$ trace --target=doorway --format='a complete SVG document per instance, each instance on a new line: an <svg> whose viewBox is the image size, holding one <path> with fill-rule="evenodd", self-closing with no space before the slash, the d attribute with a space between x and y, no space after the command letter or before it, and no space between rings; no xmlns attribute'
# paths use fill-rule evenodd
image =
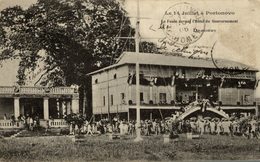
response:
<svg viewBox="0 0 260 162"><path fill-rule="evenodd" d="M33 117L37 116L41 119L43 119L43 99L41 98L23 98L19 101L21 102L21 106L23 110L24 111L22 111L25 116L29 116Z"/></svg>

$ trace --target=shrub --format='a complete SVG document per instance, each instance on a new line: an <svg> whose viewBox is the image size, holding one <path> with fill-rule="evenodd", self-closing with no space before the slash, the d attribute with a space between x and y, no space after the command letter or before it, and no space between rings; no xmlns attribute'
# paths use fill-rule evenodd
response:
<svg viewBox="0 0 260 162"><path fill-rule="evenodd" d="M64 118L67 123L70 124L74 124L78 126L80 129L81 127L84 123L86 119L85 118L83 115L79 114L72 113L68 115Z"/></svg>
<svg viewBox="0 0 260 162"><path fill-rule="evenodd" d="M69 129L61 129L60 131L60 135L69 135L70 132Z"/></svg>

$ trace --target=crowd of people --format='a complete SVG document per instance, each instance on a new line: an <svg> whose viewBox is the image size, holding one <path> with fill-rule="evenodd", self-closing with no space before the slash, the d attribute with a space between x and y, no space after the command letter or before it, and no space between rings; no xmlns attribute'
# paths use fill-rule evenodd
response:
<svg viewBox="0 0 260 162"><path fill-rule="evenodd" d="M132 121L120 120L118 118L114 118L110 123L108 119L102 119L98 121L92 122L85 121L82 127L80 128L75 124L76 125L71 124L70 126L70 130L71 134L79 133L84 133L92 135L95 134L116 133L123 135L127 135L126 134L134 136L135 134L136 129L137 125L135 121L133 119ZM150 120L141 121L141 134L144 135L159 134L163 134L170 131L169 127L168 126L164 120L157 120L157 119L152 121Z"/></svg>
<svg viewBox="0 0 260 162"><path fill-rule="evenodd" d="M248 138L260 138L260 121L254 116L250 116L248 117L243 117L239 118L235 117L231 117L230 119L221 119L217 118L209 119L211 118L203 119L196 119L191 121L189 120L181 121L183 130L186 132L190 132L198 134L205 134L219 135L240 136L244 136Z"/></svg>
<svg viewBox="0 0 260 162"><path fill-rule="evenodd" d="M232 116L228 119L224 118L212 118L208 117L202 118L193 117L185 120L177 120L179 119L175 116L165 119L161 119L141 120L140 126L141 130L141 135L145 136L165 134L172 133L177 134L186 133L190 133L202 135L205 134L218 135L239 136L243 136L249 138L260 138L260 118L255 116L240 116L238 117ZM77 124L74 122L69 122L69 134L76 134L80 133L88 135L100 134L111 133L116 133L122 135L130 135L134 136L136 132L137 125L135 120L128 121L124 119L120 120L118 116L110 120L107 118L97 121L89 120L91 121L84 120L82 124ZM22 124L26 129L31 131L36 130L40 127L40 120L38 116L20 115L16 121L11 115L10 119L13 124ZM4 119L7 120L7 116L5 114ZM47 123L47 130L48 128L48 121Z"/></svg>
<svg viewBox="0 0 260 162"><path fill-rule="evenodd" d="M230 119L208 118L210 117L202 118L196 118L194 117L188 120L179 120L171 118L172 119L162 120L157 119L149 120L141 120L140 126L141 130L141 135L145 136L156 135L171 133L177 134L186 133L190 133L204 135L202 134L220 135L239 136L243 136L249 138L260 138L260 121L254 116L247 117L239 117L241 118L231 117ZM117 133L121 135L130 135L134 136L137 126L135 121L118 120L118 118L114 118L110 123L108 119L104 119L97 121L85 121L81 128L74 124L70 124L70 134L81 133L89 135L98 134L113 133Z"/></svg>
<svg viewBox="0 0 260 162"><path fill-rule="evenodd" d="M40 127L40 119L38 115L30 115L28 114L24 115L20 114L17 118L17 120L12 114L8 119L8 117L5 113L4 115L4 120L10 120L13 126L16 125L18 127L22 126L23 127L27 129L28 130L32 131Z"/></svg>

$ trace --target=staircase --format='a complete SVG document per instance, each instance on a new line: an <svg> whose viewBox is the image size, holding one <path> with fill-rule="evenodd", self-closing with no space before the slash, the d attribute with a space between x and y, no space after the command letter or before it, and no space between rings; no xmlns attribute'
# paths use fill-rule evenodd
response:
<svg viewBox="0 0 260 162"><path fill-rule="evenodd" d="M19 131L18 133L14 134L11 136L10 137L10 138L14 138L18 136L27 130L22 129L24 130Z"/></svg>

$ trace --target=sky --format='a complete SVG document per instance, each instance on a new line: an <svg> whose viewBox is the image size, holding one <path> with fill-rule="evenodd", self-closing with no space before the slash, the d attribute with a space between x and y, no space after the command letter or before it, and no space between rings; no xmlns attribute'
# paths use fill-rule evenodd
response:
<svg viewBox="0 0 260 162"><path fill-rule="evenodd" d="M260 69L260 54L259 56L260 46L259 44L260 40L260 9L260 0L189 0L185 1L181 0L140 0L140 15L141 19L140 24L140 34L142 38L161 38L166 36L163 30L158 29L165 12L170 8L176 4L184 2L190 3L196 10L205 12L208 11L230 11L235 12L235 15L230 17L224 16L205 16L206 19L237 19L239 23L231 24L216 24L210 23L206 24L205 29L216 29L216 32L205 32L198 41L192 44L194 46L211 46L217 41L216 45L214 49L216 57L219 57L236 61L241 62ZM12 85L15 79L18 62L12 61L4 64L0 71L1 76L5 79L0 79L0 85ZM36 2L36 0L0 0L0 10L9 6L20 5L25 8ZM124 8L125 8L131 18L131 22L135 27L136 8L137 0L125 0ZM148 39L151 41L158 43L158 39Z"/></svg>

